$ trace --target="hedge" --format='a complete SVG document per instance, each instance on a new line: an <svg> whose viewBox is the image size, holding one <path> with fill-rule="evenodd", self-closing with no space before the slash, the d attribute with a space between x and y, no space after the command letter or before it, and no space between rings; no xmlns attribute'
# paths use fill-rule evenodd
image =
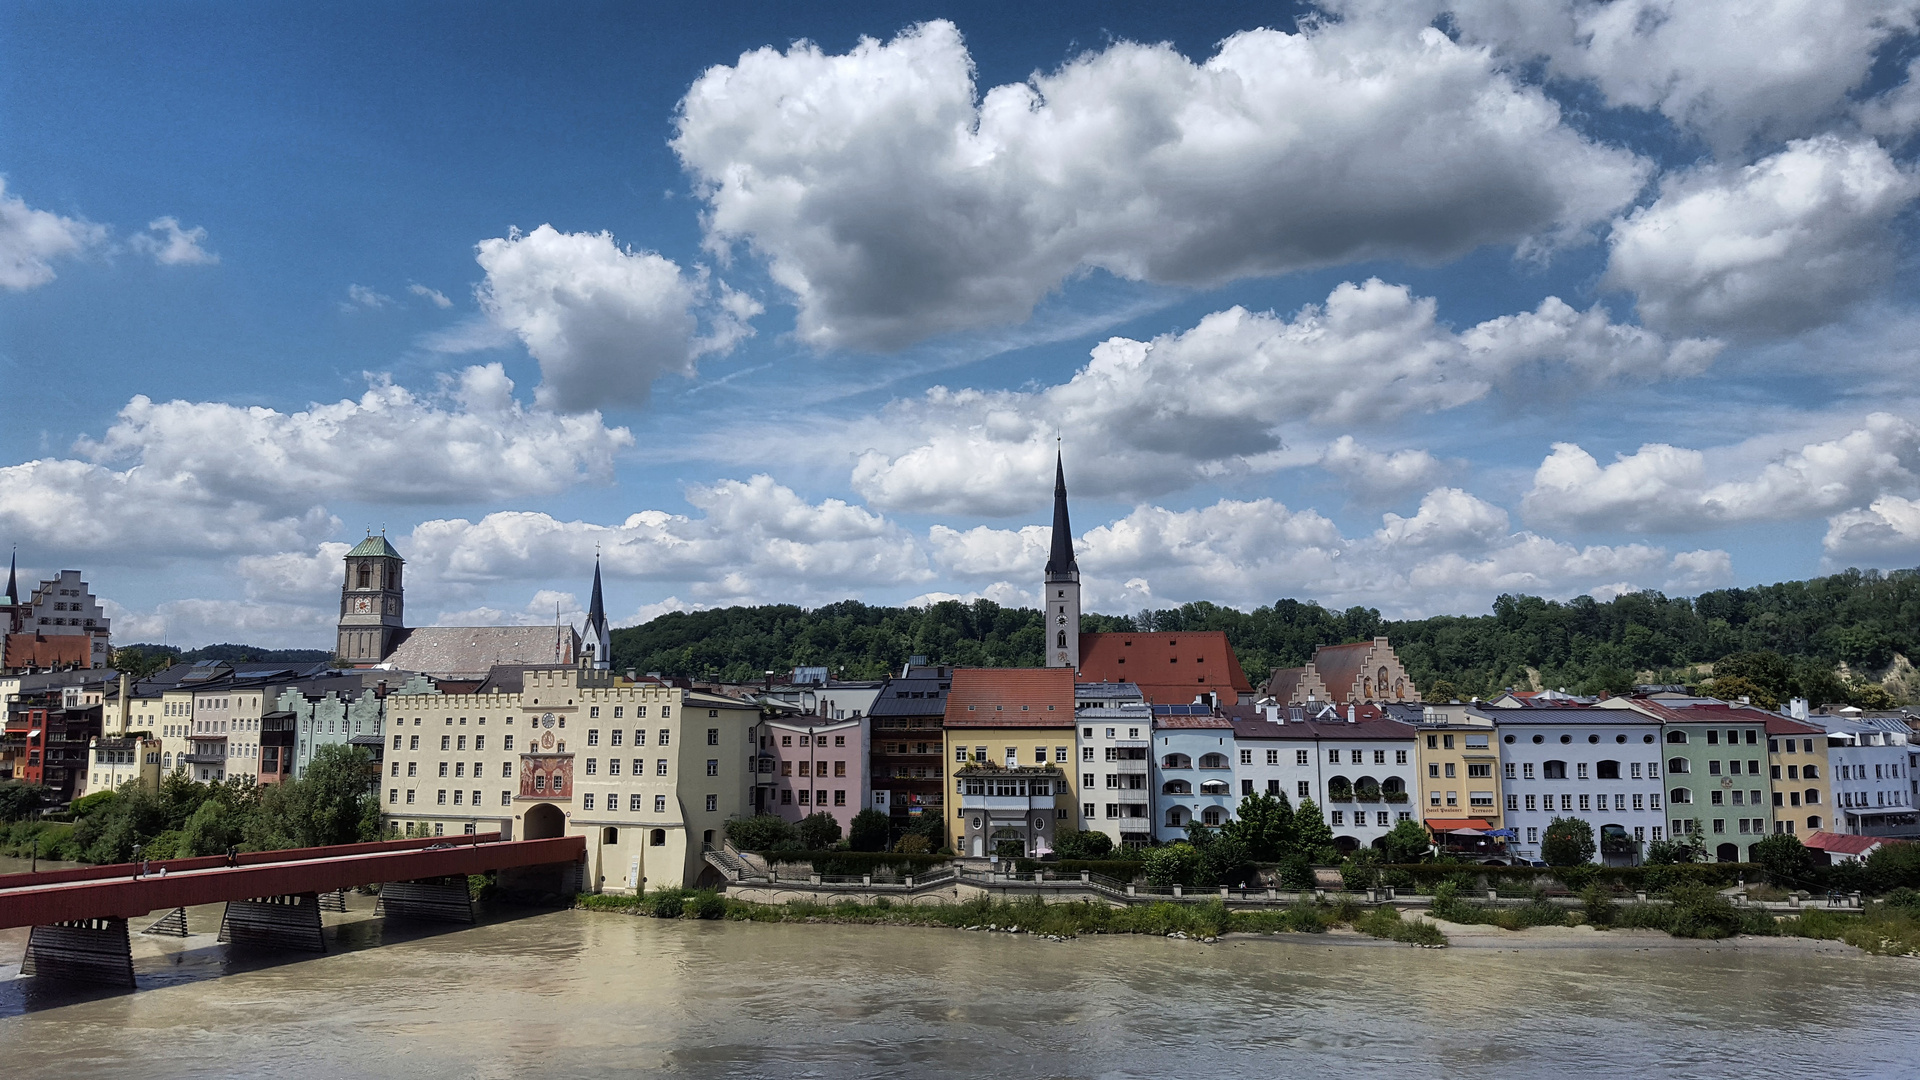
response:
<svg viewBox="0 0 1920 1080"><path fill-rule="evenodd" d="M770 864L807 862L812 866L814 873L826 876L862 876L871 874L884 867L889 868L902 875L919 875L951 861L951 856L878 852L779 850L754 852Z"/></svg>

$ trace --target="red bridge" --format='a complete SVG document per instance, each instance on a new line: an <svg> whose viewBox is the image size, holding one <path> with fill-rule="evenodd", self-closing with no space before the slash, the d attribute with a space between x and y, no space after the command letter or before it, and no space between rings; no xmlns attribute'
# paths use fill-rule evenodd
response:
<svg viewBox="0 0 1920 1080"><path fill-rule="evenodd" d="M32 926L21 973L134 985L127 920L158 911L226 901L220 939L238 944L323 951L320 895L380 883L382 915L472 922L466 876L504 870L503 885L519 875L522 884L547 892L571 892L577 887L576 868L585 857L585 837L575 836L503 842L496 834L416 839L241 854L232 859L216 856L0 876L0 928Z"/></svg>

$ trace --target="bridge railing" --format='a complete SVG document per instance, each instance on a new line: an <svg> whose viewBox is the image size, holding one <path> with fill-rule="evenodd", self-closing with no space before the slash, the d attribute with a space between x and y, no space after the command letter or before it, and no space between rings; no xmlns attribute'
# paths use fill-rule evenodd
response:
<svg viewBox="0 0 1920 1080"><path fill-rule="evenodd" d="M437 847L464 846L499 842L502 834L495 832L485 834L414 838L330 846L241 853L230 863L225 855L149 861L145 873L159 875L164 867L168 874L235 866L253 866L355 855L430 849ZM0 890L31 886L134 877L135 863L119 863L48 871L0 875Z"/></svg>

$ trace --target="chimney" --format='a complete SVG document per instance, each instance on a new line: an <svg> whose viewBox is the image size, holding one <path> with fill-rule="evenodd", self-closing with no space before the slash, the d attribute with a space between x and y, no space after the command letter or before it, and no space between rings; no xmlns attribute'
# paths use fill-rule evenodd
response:
<svg viewBox="0 0 1920 1080"><path fill-rule="evenodd" d="M1357 710L1355 704L1350 701L1348 705L1347 714L1347 723L1351 724L1357 722Z"/></svg>
<svg viewBox="0 0 1920 1080"><path fill-rule="evenodd" d="M637 681L637 669L629 668L626 672L626 677L629 682Z"/></svg>

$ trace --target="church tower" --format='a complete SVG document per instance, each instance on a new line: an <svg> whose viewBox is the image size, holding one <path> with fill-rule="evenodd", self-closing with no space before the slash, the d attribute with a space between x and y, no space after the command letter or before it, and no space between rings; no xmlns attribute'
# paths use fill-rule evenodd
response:
<svg viewBox="0 0 1920 1080"><path fill-rule="evenodd" d="M611 656L610 632L604 609L599 561L596 556L596 562L585 636L587 645L593 650L593 668L604 670L610 669Z"/></svg>
<svg viewBox="0 0 1920 1080"><path fill-rule="evenodd" d="M337 644L336 660L344 664L369 665L383 661L404 635L402 566L405 561L384 537L370 535L346 554Z"/></svg>
<svg viewBox="0 0 1920 1080"><path fill-rule="evenodd" d="M1047 643L1047 667L1066 667L1078 671L1080 664L1080 578L1072 542L1062 459L1057 452L1053 518L1050 555L1045 567L1042 607L1046 617Z"/></svg>

